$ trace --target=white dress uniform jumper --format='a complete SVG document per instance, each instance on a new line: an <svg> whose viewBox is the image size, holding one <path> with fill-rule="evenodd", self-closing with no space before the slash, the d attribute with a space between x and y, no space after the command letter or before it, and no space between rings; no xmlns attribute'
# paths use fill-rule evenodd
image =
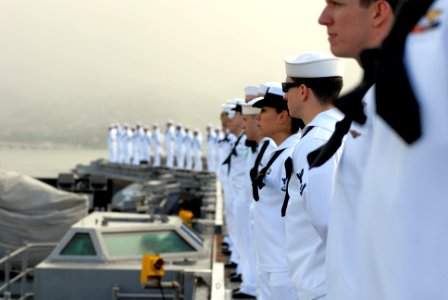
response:
<svg viewBox="0 0 448 300"><path fill-rule="evenodd" d="M292 153L295 146L300 140L299 134L293 134L284 141L277 148L270 157L267 163L259 173L257 177L256 183L259 187L258 194L259 199L253 205L254 233L254 239L258 265L257 270L260 282L267 282L268 294L263 294L259 295L259 299L281 299L285 300L294 299L298 299L291 280L289 279L287 262L286 258L285 235L285 219L281 217L280 212L286 190L286 175L284 167L284 162Z"/></svg>
<svg viewBox="0 0 448 300"><path fill-rule="evenodd" d="M341 153L341 149L328 161L323 165L317 168L309 169L307 158L308 153L323 145L329 138L333 132L336 122L342 119L342 115L334 108L320 113L304 128L300 142L296 146L292 155L292 175L289 182L288 191L290 197L286 207L285 221L286 225L286 254L289 273L294 284L300 300L324 299L326 292L326 284L325 253L327 237L328 221L334 189L334 182L337 164Z"/></svg>

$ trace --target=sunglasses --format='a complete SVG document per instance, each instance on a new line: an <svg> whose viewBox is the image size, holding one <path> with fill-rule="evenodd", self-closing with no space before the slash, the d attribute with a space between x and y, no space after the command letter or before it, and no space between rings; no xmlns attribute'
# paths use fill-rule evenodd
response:
<svg viewBox="0 0 448 300"><path fill-rule="evenodd" d="M282 91L285 93L287 93L289 90L290 89L294 87L298 87L302 84L304 83L288 82L282 82Z"/></svg>

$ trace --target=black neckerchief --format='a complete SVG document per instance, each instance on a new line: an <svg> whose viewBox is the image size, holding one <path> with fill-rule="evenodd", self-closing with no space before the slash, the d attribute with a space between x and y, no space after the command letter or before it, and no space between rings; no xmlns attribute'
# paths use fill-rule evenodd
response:
<svg viewBox="0 0 448 300"><path fill-rule="evenodd" d="M218 141L220 143L226 142L230 142L230 139L228 137L228 133L225 133L224 138Z"/></svg>
<svg viewBox="0 0 448 300"><path fill-rule="evenodd" d="M231 159L233 155L236 156L238 156L236 149L241 139L244 135L244 132L240 134L240 135L237 139L233 147L228 156L224 161L222 164L223 165L228 164L228 174L230 173L231 163Z"/></svg>
<svg viewBox="0 0 448 300"><path fill-rule="evenodd" d="M305 128L302 135L301 134L301 139L305 137L315 126L309 126Z"/></svg>
<svg viewBox="0 0 448 300"><path fill-rule="evenodd" d="M258 173L256 177L253 181L252 184L254 189L255 188L262 189L263 188L265 184L263 183L264 177L265 179L266 174L270 167L274 162L277 158L286 148L284 148L274 152L273 156L270 159L265 167L259 172ZM254 199L258 202L259 198L258 192L255 196L254 194Z"/></svg>
<svg viewBox="0 0 448 300"><path fill-rule="evenodd" d="M405 45L408 34L427 11L434 0L409 0L400 2L400 10L397 15L396 20L391 32L382 44L381 51L381 56L378 62L377 70L376 93L376 110L378 115L408 144L412 144L420 138L421 134L421 122L419 105L410 84L407 72L403 62Z"/></svg>
<svg viewBox="0 0 448 300"><path fill-rule="evenodd" d="M290 198L288 188L289 190L289 184L293 169L293 162L291 157L288 157L285 161L284 168L285 166L286 180L286 190L284 199L281 210L281 216L284 217L286 213L286 211L288 204ZM301 138L304 138L314 127L315 126L310 126L308 127L307 127L303 134Z"/></svg>
<svg viewBox="0 0 448 300"><path fill-rule="evenodd" d="M245 146L251 149L252 153L255 153L257 148L258 143L257 142L252 140L247 140L246 138L245 145Z"/></svg>
<svg viewBox="0 0 448 300"><path fill-rule="evenodd" d="M256 158L254 165L251 169L249 174L251 179L253 190L253 198L255 199L259 199L258 192L258 186L254 184L253 183L258 173L258 168L260 163L267 148L269 144L269 140L265 140Z"/></svg>

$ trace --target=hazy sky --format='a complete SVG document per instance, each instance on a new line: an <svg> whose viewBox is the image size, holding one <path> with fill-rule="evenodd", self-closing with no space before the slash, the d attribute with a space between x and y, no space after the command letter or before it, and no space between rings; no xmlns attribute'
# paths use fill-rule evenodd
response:
<svg viewBox="0 0 448 300"><path fill-rule="evenodd" d="M81 135L92 135L92 140L101 140L106 125L112 122L164 123L169 118L187 125L203 129L206 123L218 124L218 116L222 104L228 99L242 96L245 85L276 81L283 81L285 76L283 58L310 50L329 51L325 28L316 22L325 1L321 0L270 0L26 0L0 0L0 95L1 107L0 114L1 138L10 139L15 136L37 136L49 130L66 133L66 137L75 140ZM347 60L344 92L359 81L360 71L355 62ZM47 132L42 139L51 139L52 134Z"/></svg>

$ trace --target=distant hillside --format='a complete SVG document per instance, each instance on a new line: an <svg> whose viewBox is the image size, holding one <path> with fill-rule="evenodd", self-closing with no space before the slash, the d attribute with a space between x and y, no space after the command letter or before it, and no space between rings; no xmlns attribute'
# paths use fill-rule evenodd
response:
<svg viewBox="0 0 448 300"><path fill-rule="evenodd" d="M216 105L204 99L207 95L197 95L193 93L191 100L185 99L169 100L168 96L160 95L156 97L131 95L127 98L123 97L110 97L92 100L79 100L75 101L69 98L54 100L28 100L12 95L8 95L8 101L3 101L2 108L0 112L0 142L40 145L45 144L72 145L78 147L101 148L106 147L107 127L112 123L125 123L134 124L138 122L151 126L157 122L163 131L166 121L170 119L177 123L181 123L192 128L199 128L203 133L207 123L219 124L220 99L214 99ZM5 95L0 95L0 99L5 100Z"/></svg>

